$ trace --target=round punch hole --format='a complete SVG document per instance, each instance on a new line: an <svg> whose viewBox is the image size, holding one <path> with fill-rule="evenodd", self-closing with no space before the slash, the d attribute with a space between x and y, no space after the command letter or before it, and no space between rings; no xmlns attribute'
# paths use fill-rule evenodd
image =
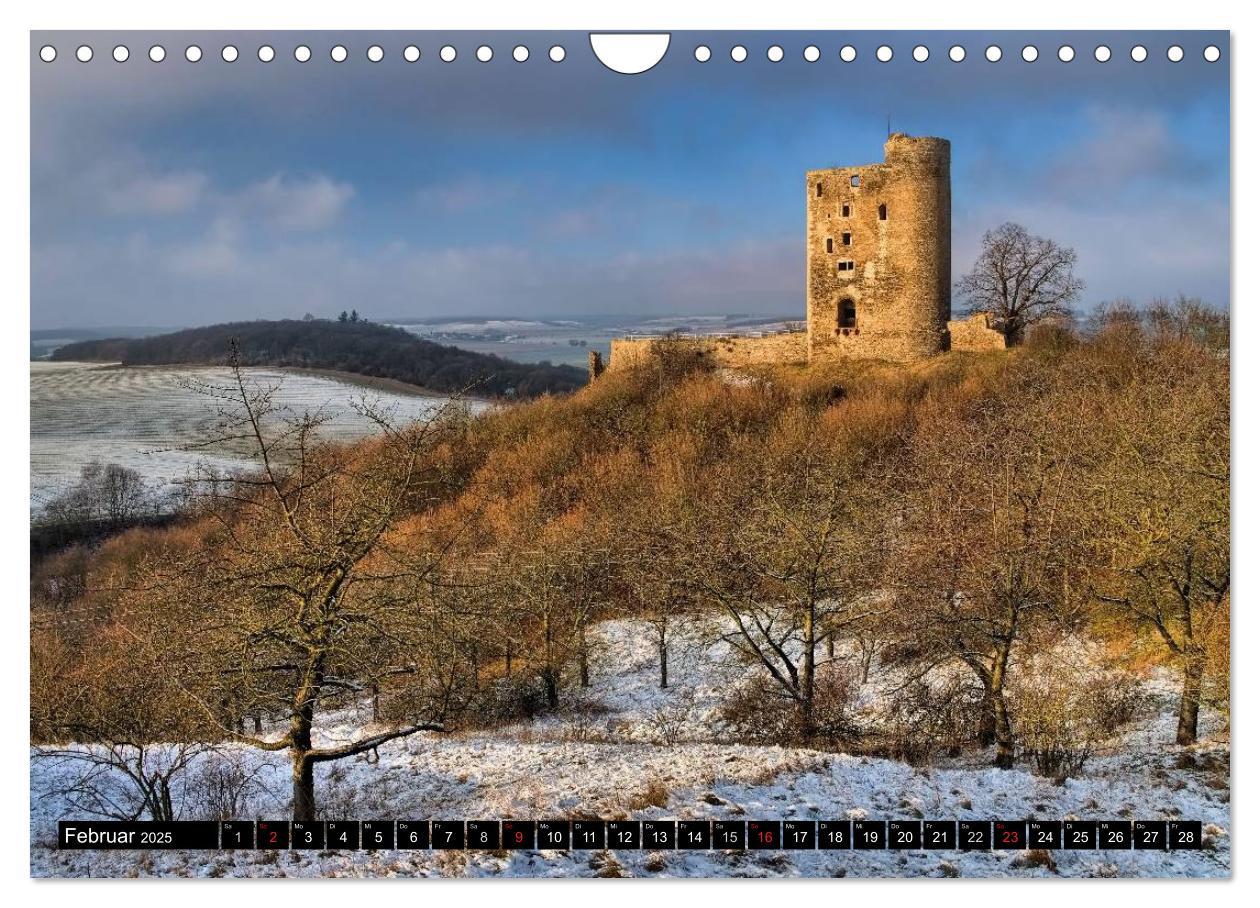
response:
<svg viewBox="0 0 1260 908"><path fill-rule="evenodd" d="M554 45L549 50L549 57L552 62L558 63L564 61L566 57L566 53L565 48L561 45Z"/></svg>
<svg viewBox="0 0 1260 908"><path fill-rule="evenodd" d="M930 56L929 48L924 45L918 45L913 48L912 55L913 59L917 62L926 62Z"/></svg>
<svg viewBox="0 0 1260 908"><path fill-rule="evenodd" d="M338 63L345 62L348 58L348 51L346 47L342 45L336 45L330 49L330 56L333 61Z"/></svg>
<svg viewBox="0 0 1260 908"><path fill-rule="evenodd" d="M298 45L294 51L294 57L297 62L308 62L312 56L312 52L309 46L303 45Z"/></svg>
<svg viewBox="0 0 1260 908"><path fill-rule="evenodd" d="M784 51L782 47L777 45L775 45L768 48L767 53L767 59L771 62L779 62L783 60L784 56Z"/></svg>
<svg viewBox="0 0 1260 908"><path fill-rule="evenodd" d="M849 45L845 45L840 49L839 56L843 62L852 62L856 59L857 53L855 48Z"/></svg>
<svg viewBox="0 0 1260 908"><path fill-rule="evenodd" d="M1110 60L1112 53L1110 48L1106 45L1099 45L1095 50L1094 54L1095 58L1098 62L1107 62Z"/></svg>
<svg viewBox="0 0 1260 908"><path fill-rule="evenodd" d="M51 45L43 45L39 51L39 56L42 62L49 63L55 61L57 54L56 48Z"/></svg>
<svg viewBox="0 0 1260 908"><path fill-rule="evenodd" d="M115 47L114 46L112 54L114 60L119 63L126 62L129 57L129 49L124 45L119 45Z"/></svg>
<svg viewBox="0 0 1260 908"><path fill-rule="evenodd" d="M894 55L893 50L889 45L880 45L876 51L876 57L879 62L888 62L892 60Z"/></svg>
<svg viewBox="0 0 1260 908"><path fill-rule="evenodd" d="M512 57L517 62L524 62L528 60L530 55L530 52L527 46L521 45L517 45L513 50Z"/></svg>
<svg viewBox="0 0 1260 908"><path fill-rule="evenodd" d="M79 62L86 63L92 60L93 56L93 51L90 45L81 45L76 50L76 58Z"/></svg>
<svg viewBox="0 0 1260 908"><path fill-rule="evenodd" d="M163 61L166 56L166 52L163 46L159 45L154 45L149 50L148 55L150 60L155 63Z"/></svg>
<svg viewBox="0 0 1260 908"><path fill-rule="evenodd" d="M1179 45L1171 45L1167 51L1167 57L1170 62L1180 62L1184 56L1184 51Z"/></svg>
<svg viewBox="0 0 1260 908"><path fill-rule="evenodd" d="M966 51L964 47L960 45L955 45L950 48L948 56L952 62L961 62L965 60L966 56Z"/></svg>
<svg viewBox="0 0 1260 908"><path fill-rule="evenodd" d="M384 50L378 45L370 45L366 52L366 56L369 61L374 63L383 61L384 55Z"/></svg>
<svg viewBox="0 0 1260 908"><path fill-rule="evenodd" d="M261 62L266 63L272 62L275 57L275 52L274 48L268 45L259 46L258 53L258 58Z"/></svg>
<svg viewBox="0 0 1260 908"><path fill-rule="evenodd" d="M1143 62L1147 59L1148 53L1146 48L1142 45L1135 45L1132 49L1130 54L1131 58L1134 62Z"/></svg>
<svg viewBox="0 0 1260 908"><path fill-rule="evenodd" d="M732 60L737 63L745 61L747 57L747 49L741 45L737 45L732 48L730 54Z"/></svg>
<svg viewBox="0 0 1260 908"><path fill-rule="evenodd" d="M489 62L493 57L493 49L487 45L482 45L477 48L476 53L476 58L481 62Z"/></svg>
<svg viewBox="0 0 1260 908"><path fill-rule="evenodd" d="M439 51L439 58L444 62L451 62L455 60L457 56L457 49L451 45L443 45Z"/></svg>
<svg viewBox="0 0 1260 908"><path fill-rule="evenodd" d="M803 50L803 58L808 62L817 62L821 56L821 51L817 46L809 45Z"/></svg>
<svg viewBox="0 0 1260 908"><path fill-rule="evenodd" d="M1022 59L1026 62L1035 62L1039 56L1039 52L1037 47L1033 45L1027 45L1022 49L1021 54Z"/></svg>
<svg viewBox="0 0 1260 908"><path fill-rule="evenodd" d="M699 45L694 50L694 57L697 62L708 62L711 58L711 52L710 48L704 45Z"/></svg>
<svg viewBox="0 0 1260 908"><path fill-rule="evenodd" d="M232 63L236 61L239 55L236 47L232 45L225 45L221 51L221 57L224 62Z"/></svg>
<svg viewBox="0 0 1260 908"><path fill-rule="evenodd" d="M1058 50L1058 57L1061 62L1071 62L1075 56L1075 49L1069 45L1063 45Z"/></svg>
<svg viewBox="0 0 1260 908"><path fill-rule="evenodd" d="M198 62L202 59L202 49L196 44L187 46L184 53L186 61L193 63Z"/></svg>
<svg viewBox="0 0 1260 908"><path fill-rule="evenodd" d="M1216 45L1209 45L1204 50L1204 59L1208 62L1217 62L1221 56L1221 51Z"/></svg>
<svg viewBox="0 0 1260 908"><path fill-rule="evenodd" d="M409 45L404 48L403 55L405 61L413 63L418 61L421 56L421 51L416 45Z"/></svg>
<svg viewBox="0 0 1260 908"><path fill-rule="evenodd" d="M1002 51L999 45L989 45L985 51L985 57L990 62L997 62L1001 60L1002 56Z"/></svg>

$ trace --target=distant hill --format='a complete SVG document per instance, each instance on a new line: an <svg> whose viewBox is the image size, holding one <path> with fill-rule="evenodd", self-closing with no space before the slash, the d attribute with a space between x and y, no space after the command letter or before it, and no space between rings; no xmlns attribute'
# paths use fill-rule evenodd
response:
<svg viewBox="0 0 1260 908"><path fill-rule="evenodd" d="M128 365L224 364L234 339L238 344L242 365L336 370L404 382L434 391L453 392L468 389L472 395L531 397L550 392L569 392L586 384L586 371L576 367L522 363L427 341L399 328L370 323L323 320L281 320L226 323L146 337L83 340L58 347L52 355L52 360L119 362Z"/></svg>

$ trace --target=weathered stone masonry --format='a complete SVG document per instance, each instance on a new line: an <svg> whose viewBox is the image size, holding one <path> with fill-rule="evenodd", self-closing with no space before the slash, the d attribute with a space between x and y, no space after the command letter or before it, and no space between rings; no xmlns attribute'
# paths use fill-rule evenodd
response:
<svg viewBox="0 0 1260 908"><path fill-rule="evenodd" d="M951 213L950 142L942 138L914 137L899 133L887 138L883 163L809 171L806 175L806 331L758 338L700 338L718 363L734 366L768 362L794 362L855 357L905 361L920 359L948 350L991 350L1005 347L1005 339L982 315L961 321L950 321L951 261ZM651 339L614 340L609 368L625 366L646 354Z"/></svg>

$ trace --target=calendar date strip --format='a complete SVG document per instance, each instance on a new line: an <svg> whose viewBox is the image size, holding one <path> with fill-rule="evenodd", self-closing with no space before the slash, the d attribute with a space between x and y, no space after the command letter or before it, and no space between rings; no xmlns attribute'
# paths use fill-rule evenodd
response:
<svg viewBox="0 0 1260 908"><path fill-rule="evenodd" d="M259 850L761 850L792 851L885 850L1185 850L1202 848L1202 822L1189 820L991 820L606 820L484 820L208 821L140 822L69 820L58 823L58 847L67 850L179 849L188 850L254 849Z"/></svg>

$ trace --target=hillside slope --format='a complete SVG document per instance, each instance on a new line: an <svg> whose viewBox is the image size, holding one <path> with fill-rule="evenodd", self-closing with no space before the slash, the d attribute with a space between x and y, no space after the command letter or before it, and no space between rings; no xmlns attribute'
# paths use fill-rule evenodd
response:
<svg viewBox="0 0 1260 908"><path fill-rule="evenodd" d="M64 345L53 353L52 360L121 362L126 365L224 364L234 340L243 365L337 370L399 381L441 392L467 391L474 395L530 397L549 392L570 392L585 384L586 374L576 367L518 363L498 357L433 343L399 328L363 322L281 320L226 323L147 337L86 340Z"/></svg>

